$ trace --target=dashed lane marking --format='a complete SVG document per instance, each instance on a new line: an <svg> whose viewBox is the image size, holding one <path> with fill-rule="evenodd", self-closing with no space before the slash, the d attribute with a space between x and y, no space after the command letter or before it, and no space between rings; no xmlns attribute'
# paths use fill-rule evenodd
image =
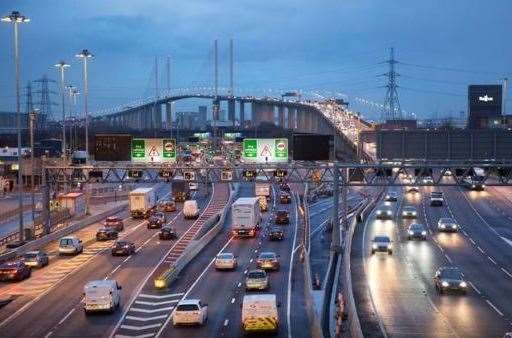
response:
<svg viewBox="0 0 512 338"><path fill-rule="evenodd" d="M491 307L501 316L503 316L503 314L493 303L488 300L486 300L486 301L490 307Z"/></svg>

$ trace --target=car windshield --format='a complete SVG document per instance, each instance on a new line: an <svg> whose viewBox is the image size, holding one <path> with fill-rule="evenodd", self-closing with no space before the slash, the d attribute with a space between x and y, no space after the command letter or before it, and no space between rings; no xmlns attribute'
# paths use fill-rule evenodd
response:
<svg viewBox="0 0 512 338"><path fill-rule="evenodd" d="M25 259L32 259L37 257L37 253L32 253L28 252L30 253L25 253L24 256Z"/></svg>
<svg viewBox="0 0 512 338"><path fill-rule="evenodd" d="M285 216L287 215L287 211L280 210L275 213L279 216Z"/></svg>
<svg viewBox="0 0 512 338"><path fill-rule="evenodd" d="M390 241L389 237L385 236L376 236L374 239L375 242L390 242Z"/></svg>
<svg viewBox="0 0 512 338"><path fill-rule="evenodd" d="M416 211L415 207L409 206L405 206L404 209L404 211Z"/></svg>
<svg viewBox="0 0 512 338"><path fill-rule="evenodd" d="M73 244L73 240L68 238L65 238L60 240L60 245L62 246L67 245L71 245Z"/></svg>
<svg viewBox="0 0 512 338"><path fill-rule="evenodd" d="M233 258L233 254L227 253L221 253L223 254L219 254L217 257L220 259L231 259Z"/></svg>
<svg viewBox="0 0 512 338"><path fill-rule="evenodd" d="M431 195L433 197L439 197L443 195L443 193L441 192L432 192Z"/></svg>
<svg viewBox="0 0 512 338"><path fill-rule="evenodd" d="M266 277L266 273L262 271L252 271L254 272L249 272L248 277L249 278L264 278Z"/></svg>
<svg viewBox="0 0 512 338"><path fill-rule="evenodd" d="M458 280L462 279L462 275L459 269L445 269L441 271L441 278L451 279Z"/></svg>
<svg viewBox="0 0 512 338"><path fill-rule="evenodd" d="M412 224L411 227L412 230L424 230L424 226L421 224Z"/></svg>
<svg viewBox="0 0 512 338"><path fill-rule="evenodd" d="M106 219L106 222L118 222L119 220L118 218L114 217L110 217Z"/></svg>
<svg viewBox="0 0 512 338"><path fill-rule="evenodd" d="M273 253L261 253L260 255L260 259L271 259L275 258L275 254Z"/></svg>
<svg viewBox="0 0 512 338"><path fill-rule="evenodd" d="M279 228L273 228L272 227L271 232L279 233L283 231Z"/></svg>
<svg viewBox="0 0 512 338"><path fill-rule="evenodd" d="M122 246L127 245L130 243L123 241L117 241L116 244L118 246Z"/></svg>
<svg viewBox="0 0 512 338"><path fill-rule="evenodd" d="M18 267L19 263L17 262L7 262L5 263L1 265L0 264L0 268L5 269L10 268L14 268Z"/></svg>
<svg viewBox="0 0 512 338"><path fill-rule="evenodd" d="M177 306L177 311L195 311L199 310L198 306L195 304L181 304Z"/></svg>
<svg viewBox="0 0 512 338"><path fill-rule="evenodd" d="M451 218L441 218L440 221L442 223L455 223L455 221Z"/></svg>

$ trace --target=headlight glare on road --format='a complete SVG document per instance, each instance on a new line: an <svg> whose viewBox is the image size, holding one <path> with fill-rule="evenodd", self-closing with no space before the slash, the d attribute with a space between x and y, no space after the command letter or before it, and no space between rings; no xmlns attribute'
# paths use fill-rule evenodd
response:
<svg viewBox="0 0 512 338"><path fill-rule="evenodd" d="M444 287L448 287L449 285L449 283L445 281L444 281L440 284Z"/></svg>
<svg viewBox="0 0 512 338"><path fill-rule="evenodd" d="M460 287L465 288L467 287L467 283L464 281L463 280L460 284Z"/></svg>

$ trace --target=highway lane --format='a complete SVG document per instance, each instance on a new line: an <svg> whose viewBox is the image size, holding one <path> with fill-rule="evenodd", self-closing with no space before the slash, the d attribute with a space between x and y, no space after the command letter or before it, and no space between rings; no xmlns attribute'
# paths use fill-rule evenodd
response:
<svg viewBox="0 0 512 338"><path fill-rule="evenodd" d="M239 265L237 270L228 272L217 271L209 264L202 272L201 278L194 284L183 290L188 298L198 298L209 304L209 320L206 326L197 328L174 328L170 322L163 330L161 337L206 337L217 336L236 337L241 335L240 327L241 321L241 302L245 294L244 283L247 271L256 267L256 258L261 251L273 251L280 255L280 270L276 272L269 272L270 280L270 285L269 293L275 293L281 305L279 309L280 323L279 336L288 336L287 310L288 274L297 214L295 198L292 204L284 205L277 204L277 209L287 209L290 213L290 225L284 225L285 231L285 240L281 242L272 242L267 239L265 228L261 231L258 237L247 239L233 239L229 237L222 249L223 252L233 252L237 257ZM290 309L290 317L293 322L301 323L303 325L293 327L292 336L297 337L309 337L309 332L303 328L307 320L304 312ZM264 224L273 224L273 213L270 211L264 214ZM252 190L245 188L241 191L240 196L252 196ZM207 262L211 263L217 251L213 255L204 253L208 256ZM229 218L226 226L229 227Z"/></svg>
<svg viewBox="0 0 512 338"><path fill-rule="evenodd" d="M106 249L100 250L73 271L69 273L55 285L46 292L40 299L35 301L28 309L21 314L22 321L14 320L3 326L2 330L8 337L39 337L47 335L61 337L72 336L78 331L88 332L88 336L100 337L105 335L105 330L112 327L116 321L112 319L121 316L121 310L112 315L87 317L83 314L81 302L84 284L90 280L107 278L116 278L123 287L122 296L122 307L128 303L132 292L137 288L141 281L169 248L171 241L160 242L157 237L158 231L146 229L146 221L133 220L133 231L128 230L126 238L136 243L138 252L132 258L122 257L112 257L110 253L111 242L103 242ZM182 215L179 211L170 214L178 231L184 231L192 222L183 220ZM57 267L52 264L48 267L41 270L51 274ZM28 322L38 322L37 330L22 324ZM204 205L204 199L199 202Z"/></svg>
<svg viewBox="0 0 512 338"><path fill-rule="evenodd" d="M438 296L432 282L432 278L437 268L441 266L473 259L474 252L459 252L456 256L446 255L446 249L441 249L433 240L441 241L447 234L438 234L434 231L431 239L423 241L406 241L406 228L413 220L379 221L371 217L368 222L363 241L363 254L366 261L366 272L373 302L377 310L380 321L388 336L398 337L419 336L439 336L444 335L458 337L498 337L506 331L509 323L496 312L482 295L471 290L467 296L449 295ZM396 203L399 211L404 204L416 206L419 213L417 221L432 226L433 219L440 215L430 216L442 212L442 208L432 208L423 204L423 198L417 194L406 194L403 201ZM373 236L382 233L387 234L394 239L394 252L392 256L378 254L371 256L369 250ZM463 265L461 269L472 280L473 270L466 271L467 266ZM430 222L426 221L425 214Z"/></svg>

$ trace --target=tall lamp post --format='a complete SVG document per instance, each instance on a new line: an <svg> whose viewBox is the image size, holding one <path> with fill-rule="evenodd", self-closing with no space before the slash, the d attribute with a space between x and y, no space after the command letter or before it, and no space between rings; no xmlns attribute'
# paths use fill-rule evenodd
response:
<svg viewBox="0 0 512 338"><path fill-rule="evenodd" d="M15 69L16 107L16 114L18 153L18 188L19 210L19 239L21 243L24 239L23 204L23 176L22 165L21 142L21 128L20 95L20 70L18 38L18 24L30 22L30 19L22 15L17 11L13 11L12 13L0 19L3 22L11 23L13 27L14 41L14 53Z"/></svg>
<svg viewBox="0 0 512 338"><path fill-rule="evenodd" d="M34 222L35 218L35 192L34 171L35 173L34 166L34 128L37 116L37 111L33 111L29 113L30 138L31 156L31 199L32 221L34 226L35 226Z"/></svg>
<svg viewBox="0 0 512 338"><path fill-rule="evenodd" d="M62 154L63 158L66 158L66 125L65 120L66 122L65 107L65 91L64 72L66 68L70 67L71 66L63 61L58 62L60 63L53 65L59 70L60 74L60 87L62 103Z"/></svg>
<svg viewBox="0 0 512 338"><path fill-rule="evenodd" d="M89 151L88 128L89 121L88 112L88 70L87 68L88 60L94 56L86 48L79 53L75 56L83 60L83 65L84 87L84 103L85 125L85 141L86 159L86 163L90 162L89 161Z"/></svg>
<svg viewBox="0 0 512 338"><path fill-rule="evenodd" d="M75 117L76 113L76 98L79 93L78 89L72 85L67 85L66 88L68 92L69 98L69 115L71 122L69 125L69 131L70 147L71 151L75 150L77 142L76 133L76 121ZM74 142L72 141L74 137Z"/></svg>

